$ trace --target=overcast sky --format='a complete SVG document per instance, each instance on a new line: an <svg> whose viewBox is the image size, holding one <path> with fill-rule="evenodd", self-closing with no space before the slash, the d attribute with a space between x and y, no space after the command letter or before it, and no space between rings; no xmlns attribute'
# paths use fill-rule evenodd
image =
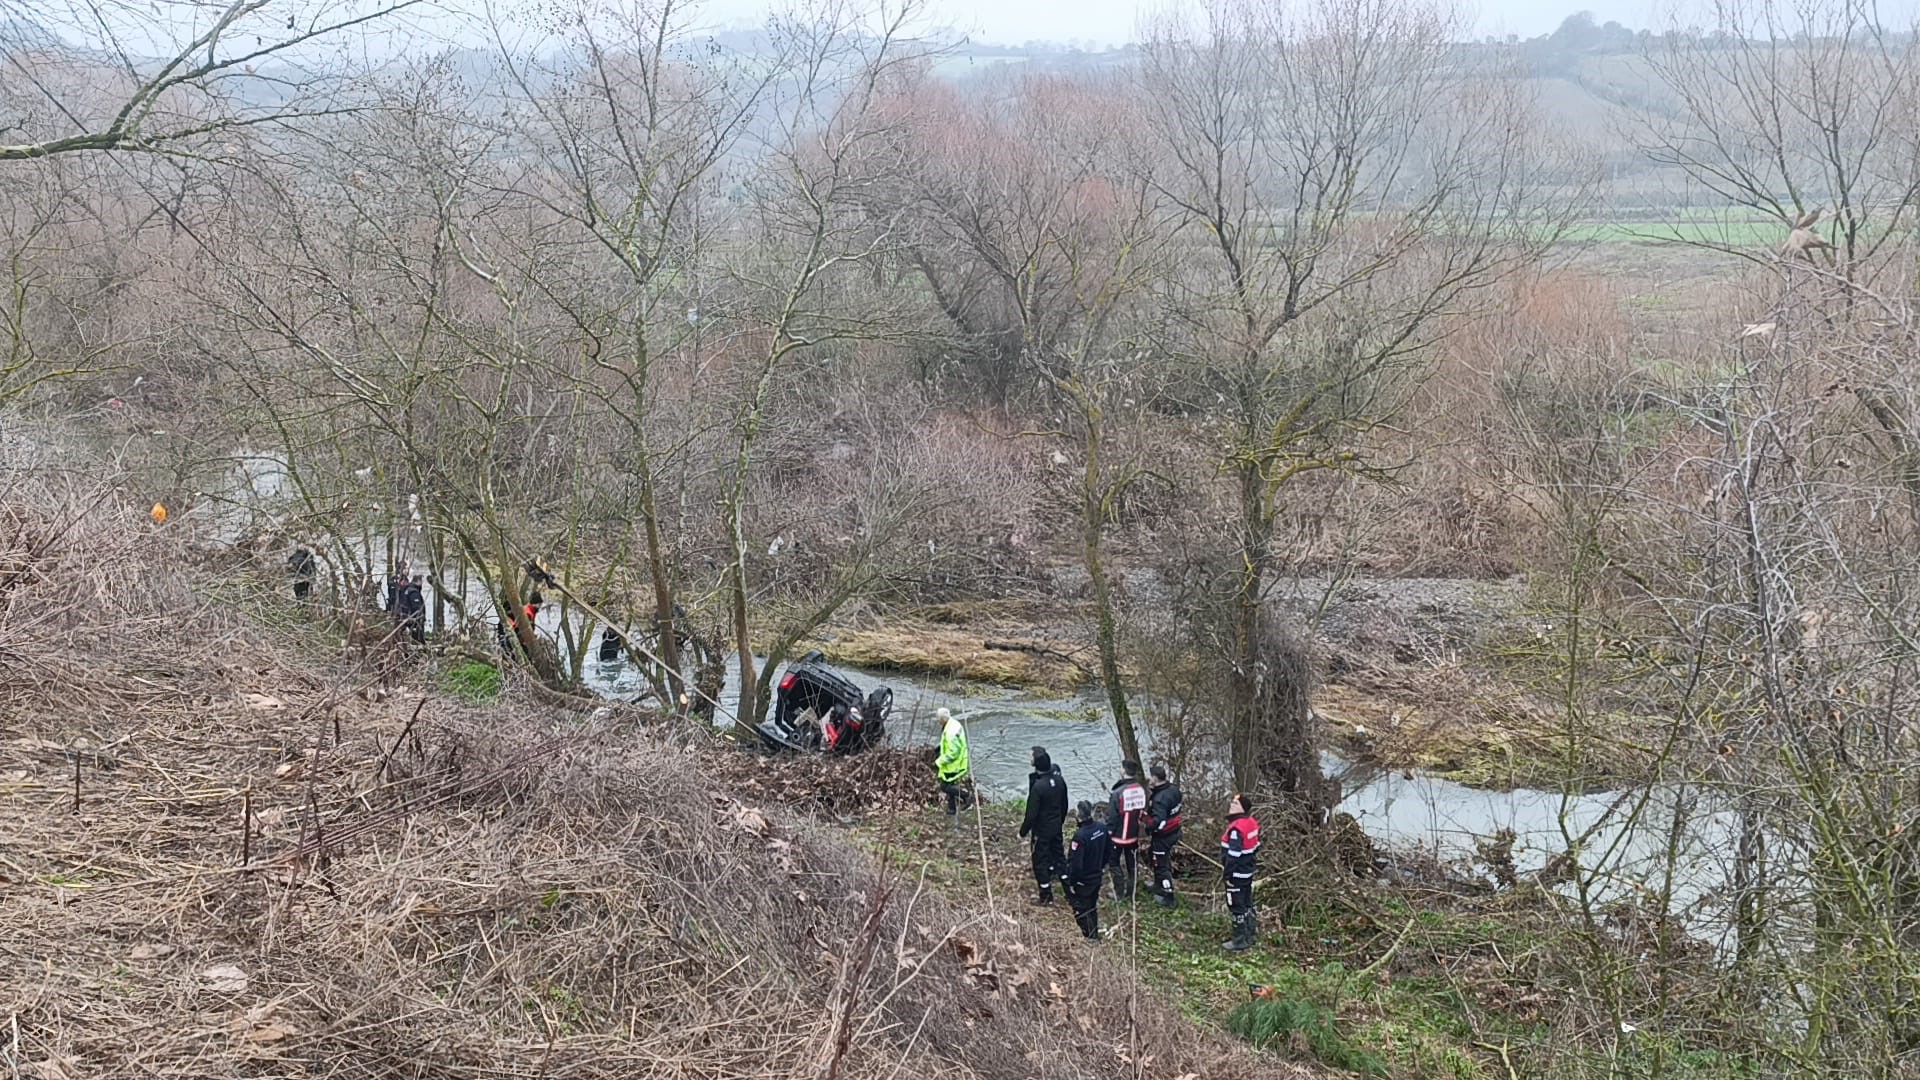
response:
<svg viewBox="0 0 1920 1080"><path fill-rule="evenodd" d="M976 41L1015 45L1031 40L1091 42L1102 47L1134 40L1140 12L1181 6L1160 0L1145 5L1131 0L932 0L937 13L934 20L970 34ZM1635 29L1666 24L1668 18L1658 13L1671 10L1673 5L1652 0L1596 0L1584 4L1574 0L1563 7L1548 0L1469 0L1469 9L1478 11L1477 35L1488 34L1532 36L1552 31L1568 15L1579 10L1591 10L1599 22L1615 20ZM768 0L709 0L703 7L711 18L721 23L755 20L768 8Z"/></svg>

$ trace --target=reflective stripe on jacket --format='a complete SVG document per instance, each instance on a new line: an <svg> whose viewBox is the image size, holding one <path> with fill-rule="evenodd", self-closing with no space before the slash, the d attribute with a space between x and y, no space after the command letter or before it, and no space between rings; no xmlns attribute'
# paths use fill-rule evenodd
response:
<svg viewBox="0 0 1920 1080"><path fill-rule="evenodd" d="M1156 836L1172 836L1180 832L1183 801L1179 789L1170 782L1154 786L1150 791L1148 812L1151 832Z"/></svg>
<svg viewBox="0 0 1920 1080"><path fill-rule="evenodd" d="M1257 855L1260 845L1260 824L1248 814L1232 821L1220 840L1223 853L1223 875L1229 885L1244 885L1250 882L1257 868Z"/></svg>
<svg viewBox="0 0 1920 1080"><path fill-rule="evenodd" d="M1137 780L1129 778L1116 782L1110 795L1106 824L1114 845L1123 848L1134 848L1140 843L1147 802L1145 787Z"/></svg>

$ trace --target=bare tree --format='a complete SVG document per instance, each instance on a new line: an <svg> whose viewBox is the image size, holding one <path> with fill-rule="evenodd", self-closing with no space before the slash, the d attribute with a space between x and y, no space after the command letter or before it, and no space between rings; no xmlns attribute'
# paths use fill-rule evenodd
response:
<svg viewBox="0 0 1920 1080"><path fill-rule="evenodd" d="M769 694L754 661L755 625L747 523L750 483L777 379L790 364L822 349L881 339L896 331L885 309L864 312L835 301L841 291L864 279L867 264L891 239L885 229L875 234L855 211L857 194L875 181L875 148L889 143L885 132L902 121L881 108L889 80L911 73L914 50L905 35L916 10L913 5L867 9L834 1L773 22L774 65L790 75L770 93L764 157L749 186L754 251L742 252L732 272L741 293L732 438L722 499L726 521L730 620L737 650L743 721L756 725L764 714ZM830 618L837 604L814 607L810 621Z"/></svg>
<svg viewBox="0 0 1920 1080"><path fill-rule="evenodd" d="M1210 414L1203 435L1217 446L1237 503L1232 580L1223 587L1234 597L1231 732L1236 783L1249 787L1264 777L1311 804L1325 799L1308 715L1268 718L1261 709L1265 596L1283 559L1272 545L1281 494L1296 477L1323 470L1369 471L1362 436L1391 417L1423 373L1423 348L1479 288L1524 264L1557 233L1557 217L1532 206L1534 135L1527 106L1507 82L1467 67L1449 44L1455 25L1448 11L1414 0L1327 0L1303 6L1258 0L1209 3L1194 28L1175 22L1154 29L1145 47L1141 86L1164 161L1159 181L1190 254L1170 298L1185 323L1182 351L1194 364L1195 407Z"/></svg>
<svg viewBox="0 0 1920 1080"><path fill-rule="evenodd" d="M1795 254L1811 255L1815 244L1832 247L1845 278L1872 273L1876 257L1901 236L1920 195L1920 137L1914 130L1915 109L1920 106L1920 48L1912 26L1891 25L1876 5L1840 0L1785 4L1771 0L1712 0L1705 28L1667 33L1646 54L1647 67L1671 100L1672 108L1638 112L1628 134L1652 162L1679 170L1699 192L1726 206L1750 208L1778 221ZM1764 264L1780 249L1709 239L1704 245ZM1830 242L1813 231L1824 209Z"/></svg>
<svg viewBox="0 0 1920 1080"><path fill-rule="evenodd" d="M8 111L0 143L0 162L86 151L201 154L212 139L246 129L290 124L363 106L351 93L348 39L419 5L421 0L365 3L343 0L293 12L263 0L238 0L213 6L177 0L146 4L111 0L67 0L9 14L0 27L0 102Z"/></svg>
<svg viewBox="0 0 1920 1080"><path fill-rule="evenodd" d="M985 331L1048 395L1062 424L1050 433L1081 465L1073 497L1083 563L1090 577L1099 669L1124 756L1138 760L1140 752L1122 677L1105 540L1128 490L1145 475L1145 467L1124 436L1137 433L1137 412L1158 392L1148 372L1153 282L1165 244L1149 163L1138 152L1142 135L1137 102L1114 80L1031 75L1001 90L997 109L985 110L945 86L919 86L903 107L914 110L900 174L867 205L910 238L909 261L936 299L948 335L966 339Z"/></svg>
<svg viewBox="0 0 1920 1080"><path fill-rule="evenodd" d="M514 144L521 152L515 174L504 182L551 219L540 241L571 252L541 289L583 338L589 363L582 385L625 433L622 461L633 481L632 513L652 594L652 640L660 662L656 690L664 701L680 701L686 692L681 643L687 632L676 595L677 545L666 529L662 460L689 451L662 439L660 364L699 365L703 259L732 221L717 193L777 68L756 68L737 55L704 47L685 4L582 7L571 20L573 39L557 52L578 70L555 70L539 55L520 60L502 44L511 83L525 107Z"/></svg>

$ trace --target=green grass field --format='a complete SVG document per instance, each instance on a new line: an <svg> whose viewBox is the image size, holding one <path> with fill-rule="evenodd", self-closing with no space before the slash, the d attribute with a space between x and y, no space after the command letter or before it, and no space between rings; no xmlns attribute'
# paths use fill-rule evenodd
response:
<svg viewBox="0 0 1920 1080"><path fill-rule="evenodd" d="M1788 231L1779 222L1755 218L1695 218L1677 217L1671 220L1635 222L1583 222L1571 227L1566 238L1569 242L1599 244L1647 244L1666 243L1699 244L1738 248L1772 249L1784 242Z"/></svg>

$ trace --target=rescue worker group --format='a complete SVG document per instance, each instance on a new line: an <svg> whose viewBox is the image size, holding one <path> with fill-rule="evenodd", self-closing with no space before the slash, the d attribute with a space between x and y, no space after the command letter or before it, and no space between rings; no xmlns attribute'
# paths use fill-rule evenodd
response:
<svg viewBox="0 0 1920 1080"><path fill-rule="evenodd" d="M1056 881L1062 885L1082 935L1093 942L1101 939L1099 906L1103 885L1110 883L1114 903L1132 903L1137 895L1140 847L1145 842L1149 875L1147 890L1166 908L1178 907L1172 863L1182 829L1182 796L1163 765L1154 764L1149 777L1143 777L1139 761L1122 761L1122 777L1110 789L1103 811L1084 799L1075 808L1077 826L1070 840L1064 839L1069 800L1065 778L1044 747L1034 746L1021 838L1030 842L1037 906L1052 906ZM1260 842L1260 828L1250 795L1236 794L1229 802L1227 827L1221 838L1222 878L1233 935L1223 946L1227 952L1244 952L1258 944L1253 888ZM953 829L961 829L960 810L971 805L970 758L964 724L943 707L935 714L943 729L935 767Z"/></svg>
<svg viewBox="0 0 1920 1080"><path fill-rule="evenodd" d="M1163 765L1155 764L1148 779L1136 760L1122 761L1122 778L1112 786L1102 814L1091 801L1082 800L1075 807L1077 827L1068 841L1065 834L1069 800L1065 778L1042 746L1033 749L1026 810L1019 836L1030 843L1037 906L1052 906L1056 881L1062 885L1081 932L1089 941L1101 941L1099 905L1103 884L1110 880L1114 903L1131 904L1137 896L1140 846L1146 844L1149 892L1166 908L1178 907L1172 864L1182 830L1182 796ZM1227 827L1221 838L1223 886L1234 933L1223 947L1230 952L1247 951L1258 943L1253 890L1261 834L1250 795L1237 794L1229 802ZM944 707L935 713L942 730L935 766L946 811L956 831L962 826L960 811L974 803L967 735L961 720ZM424 638L426 608L421 579L402 562L387 582L386 608L400 631L419 644ZM296 599L309 598L317 563L310 549L301 546L288 561ZM627 642L610 626L599 643L602 661L617 659ZM509 652L517 618L511 614L494 625L503 652ZM544 601L537 588L528 595L522 614L531 626ZM537 560L527 565L533 583L557 586L552 574Z"/></svg>

